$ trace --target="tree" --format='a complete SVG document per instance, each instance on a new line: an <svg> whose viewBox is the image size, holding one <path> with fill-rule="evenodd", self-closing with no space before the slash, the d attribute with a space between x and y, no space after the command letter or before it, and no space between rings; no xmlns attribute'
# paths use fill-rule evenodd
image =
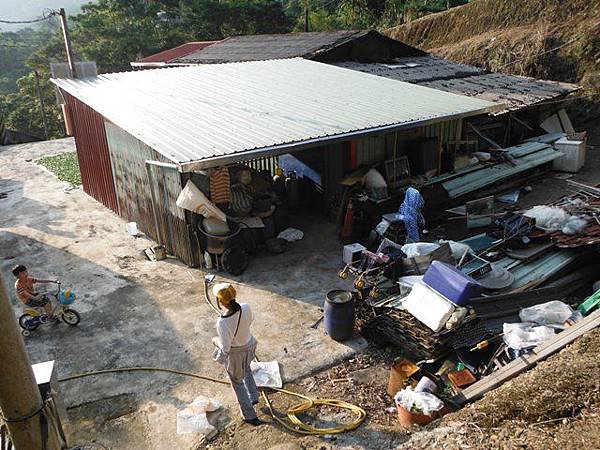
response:
<svg viewBox="0 0 600 450"><path fill-rule="evenodd" d="M44 130L41 105L37 93L35 83L35 74L32 72L18 79L16 93L0 96L0 110L5 112L5 124L8 129L19 130L38 137L44 137ZM64 130L62 126L61 113L57 105L54 89L47 78L40 78L40 85L41 91L44 99L45 109L48 125L48 133L50 138L56 138L64 136Z"/></svg>

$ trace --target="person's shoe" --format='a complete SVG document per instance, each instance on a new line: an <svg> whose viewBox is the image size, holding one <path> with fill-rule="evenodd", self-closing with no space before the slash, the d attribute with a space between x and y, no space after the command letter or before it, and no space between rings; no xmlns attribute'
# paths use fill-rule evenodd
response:
<svg viewBox="0 0 600 450"><path fill-rule="evenodd" d="M244 419L244 423L245 422L254 426L259 426L265 422L261 421L257 416L256 418L250 419Z"/></svg>

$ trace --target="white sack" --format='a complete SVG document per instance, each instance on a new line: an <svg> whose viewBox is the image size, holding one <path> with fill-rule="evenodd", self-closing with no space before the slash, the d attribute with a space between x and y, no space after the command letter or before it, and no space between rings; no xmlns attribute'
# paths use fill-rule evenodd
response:
<svg viewBox="0 0 600 450"><path fill-rule="evenodd" d="M226 215L207 198L202 191L199 190L191 180L188 180L184 188L179 195L176 201L177 206L196 213L208 218L208 217L212 217L222 221L222 222L226 222Z"/></svg>

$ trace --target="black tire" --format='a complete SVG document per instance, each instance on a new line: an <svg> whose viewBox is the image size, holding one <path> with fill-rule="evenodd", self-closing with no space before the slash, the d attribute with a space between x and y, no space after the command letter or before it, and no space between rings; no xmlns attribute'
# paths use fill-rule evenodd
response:
<svg viewBox="0 0 600 450"><path fill-rule="evenodd" d="M77 326L79 323L81 319L79 313L73 309L68 308L64 308L60 318L64 321L63 322L70 326Z"/></svg>
<svg viewBox="0 0 600 450"><path fill-rule="evenodd" d="M32 331L38 328L39 326L39 322L34 325L29 324L29 321L34 317L27 313L24 314L19 317L19 324L20 326L23 330Z"/></svg>
<svg viewBox="0 0 600 450"><path fill-rule="evenodd" d="M221 257L222 264L224 269L230 274L235 276L240 275L245 271L249 264L249 259L248 255L241 247L236 245L228 248L225 250Z"/></svg>

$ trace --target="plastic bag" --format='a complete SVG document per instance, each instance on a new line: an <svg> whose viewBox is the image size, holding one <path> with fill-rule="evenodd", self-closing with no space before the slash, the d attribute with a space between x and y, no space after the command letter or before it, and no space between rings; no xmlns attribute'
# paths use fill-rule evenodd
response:
<svg viewBox="0 0 600 450"><path fill-rule="evenodd" d="M262 362L252 361L250 365L255 382L258 387L277 388L282 388L282 381L278 361Z"/></svg>
<svg viewBox="0 0 600 450"><path fill-rule="evenodd" d="M304 233L300 230L293 228L287 228L278 234L277 238L280 238L285 240L289 242L294 242L303 239L304 235Z"/></svg>
<svg viewBox="0 0 600 450"><path fill-rule="evenodd" d="M446 240L440 239L438 242L439 244L448 243L450 246L453 257L458 261L462 258L465 252L473 253L472 248L467 244L450 240Z"/></svg>
<svg viewBox="0 0 600 450"><path fill-rule="evenodd" d="M398 279L398 283L400 291L400 295L405 296L409 294L416 283L420 283L423 279L423 275L418 275L414 276L403 276Z"/></svg>
<svg viewBox="0 0 600 450"><path fill-rule="evenodd" d="M563 227L561 231L565 234L570 235L581 233L587 225L587 221L585 218L576 216L571 216Z"/></svg>
<svg viewBox="0 0 600 450"><path fill-rule="evenodd" d="M401 249L406 255L409 259L410 257L421 256L429 254L438 249L440 245L433 243L419 242L415 242L417 243L413 243L402 245Z"/></svg>
<svg viewBox="0 0 600 450"><path fill-rule="evenodd" d="M553 337L555 333L554 329L546 326L535 326L535 324L528 322L522 323L505 323L503 326L503 339L508 347L517 350L521 350L531 348L536 346L542 342Z"/></svg>
<svg viewBox="0 0 600 450"><path fill-rule="evenodd" d="M380 172L375 169L370 169L367 173L364 178L364 183L370 197L376 200L382 199L387 197L387 184Z"/></svg>
<svg viewBox="0 0 600 450"><path fill-rule="evenodd" d="M476 152L472 155L480 162L487 162L491 160L491 154L487 152Z"/></svg>
<svg viewBox="0 0 600 450"><path fill-rule="evenodd" d="M567 223L571 216L564 210L558 207L552 207L544 205L538 205L529 210L524 213L524 216L534 218L536 221L536 226L548 231L554 231L561 230Z"/></svg>
<svg viewBox="0 0 600 450"><path fill-rule="evenodd" d="M215 427L209 423L206 413L215 411L221 408L221 404L216 400L208 398L203 396L199 396L187 407L177 413L177 434L196 433L201 433L208 436L216 432Z"/></svg>
<svg viewBox="0 0 600 450"><path fill-rule="evenodd" d="M524 322L532 322L539 325L557 325L561 326L572 316L574 311L566 304L560 301L552 301L526 308L524 308L519 314L519 318Z"/></svg>
<svg viewBox="0 0 600 450"><path fill-rule="evenodd" d="M436 396L428 392L414 392L411 387L408 387L398 392L394 398L397 405L401 406L411 412L420 413L428 415L432 413L440 410L444 407L444 403Z"/></svg>
<svg viewBox="0 0 600 450"><path fill-rule="evenodd" d="M375 227L375 232L380 236L384 236L388 229L390 225L389 221L383 220Z"/></svg>
<svg viewBox="0 0 600 450"><path fill-rule="evenodd" d="M387 188L387 184L384 178L379 171L375 169L371 169L365 174L364 181L365 185L368 189Z"/></svg>

